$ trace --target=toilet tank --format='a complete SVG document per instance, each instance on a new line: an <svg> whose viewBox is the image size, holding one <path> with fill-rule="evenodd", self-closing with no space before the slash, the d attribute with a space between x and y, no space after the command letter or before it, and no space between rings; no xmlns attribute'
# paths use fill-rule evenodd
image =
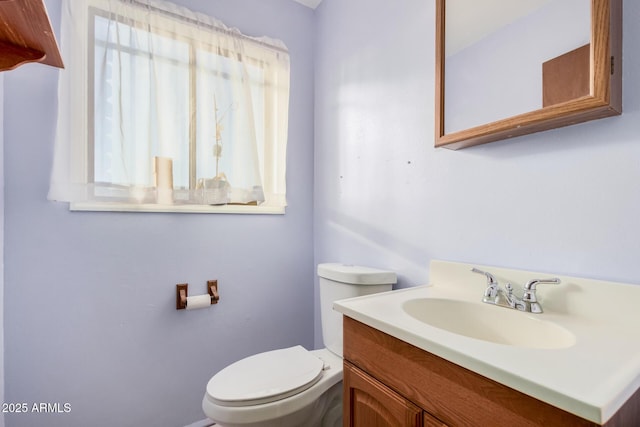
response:
<svg viewBox="0 0 640 427"><path fill-rule="evenodd" d="M338 356L343 357L343 344L342 313L332 310L333 301L381 292L390 291L397 278L394 272L359 266L336 263L318 264L320 304L323 342L326 348Z"/></svg>

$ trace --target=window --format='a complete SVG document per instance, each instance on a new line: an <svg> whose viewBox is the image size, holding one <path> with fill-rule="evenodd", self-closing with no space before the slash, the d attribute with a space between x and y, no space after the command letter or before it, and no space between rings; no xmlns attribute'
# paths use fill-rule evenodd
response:
<svg viewBox="0 0 640 427"><path fill-rule="evenodd" d="M285 178L289 81L289 56L282 42L247 37L215 20L165 2L145 0L91 0L84 2L64 0L61 44L67 69L61 72L59 90L60 97L54 166L49 199L73 202L71 209L169 211L282 213L285 205Z"/></svg>

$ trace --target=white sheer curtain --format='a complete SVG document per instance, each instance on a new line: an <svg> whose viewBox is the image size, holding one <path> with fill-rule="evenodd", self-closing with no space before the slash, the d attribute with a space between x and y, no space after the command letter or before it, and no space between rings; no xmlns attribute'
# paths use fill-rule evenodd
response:
<svg viewBox="0 0 640 427"><path fill-rule="evenodd" d="M61 45L67 68L59 76L59 110L54 163L49 194L49 199L74 202L105 202L184 204L285 204L285 171L289 85L289 57L285 46L277 40L250 38L212 18L163 1L151 0L63 0Z"/></svg>

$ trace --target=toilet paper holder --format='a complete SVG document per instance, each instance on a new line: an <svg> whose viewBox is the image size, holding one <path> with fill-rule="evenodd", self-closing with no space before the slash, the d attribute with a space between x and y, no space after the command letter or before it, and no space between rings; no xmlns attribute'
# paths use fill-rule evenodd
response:
<svg viewBox="0 0 640 427"><path fill-rule="evenodd" d="M183 284L176 284L176 310L187 309L188 288L188 284L187 283ZM219 300L218 285L217 280L207 280L207 288L209 296L210 296L211 304L217 304Z"/></svg>

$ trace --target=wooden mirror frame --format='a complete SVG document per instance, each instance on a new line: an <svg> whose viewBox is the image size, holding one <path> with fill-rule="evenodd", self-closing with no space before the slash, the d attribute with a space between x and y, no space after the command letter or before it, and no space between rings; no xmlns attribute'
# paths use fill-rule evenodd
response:
<svg viewBox="0 0 640 427"><path fill-rule="evenodd" d="M444 91L445 67L445 0L436 0L436 68L435 147L458 149L597 119L622 114L622 0L591 0L590 94L568 101L467 129L445 134L445 122L444 111L445 95Z"/></svg>

